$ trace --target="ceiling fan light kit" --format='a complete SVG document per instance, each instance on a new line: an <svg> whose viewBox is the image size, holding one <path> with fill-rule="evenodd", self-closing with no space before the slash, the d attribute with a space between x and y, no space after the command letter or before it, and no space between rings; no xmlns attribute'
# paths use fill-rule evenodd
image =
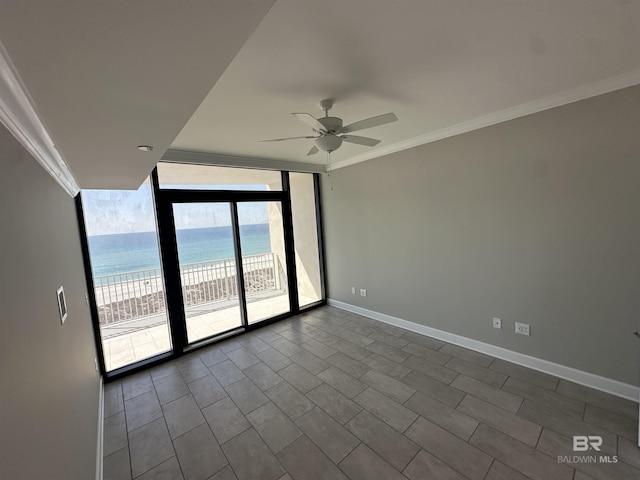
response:
<svg viewBox="0 0 640 480"><path fill-rule="evenodd" d="M338 149L342 145L343 139L339 136L330 133L325 135L321 136L315 140L315 144L317 148L321 151L332 152Z"/></svg>
<svg viewBox="0 0 640 480"><path fill-rule="evenodd" d="M370 138L345 134L386 124L397 121L397 117L392 113L381 115L363 120L344 126L342 118L336 117L331 117L327 114L333 105L333 100L329 99L325 99L319 102L319 107L324 111L325 116L320 118L316 118L307 113L293 113L293 115L312 129L315 135L284 138L261 141L264 142L271 142L298 139L315 139L315 144L306 155L313 155L320 151L329 153L338 149L345 142L372 147L380 143L380 140Z"/></svg>

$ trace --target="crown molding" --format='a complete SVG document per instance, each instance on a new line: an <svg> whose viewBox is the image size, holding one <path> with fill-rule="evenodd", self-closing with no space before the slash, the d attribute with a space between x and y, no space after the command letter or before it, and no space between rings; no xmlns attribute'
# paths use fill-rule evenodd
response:
<svg viewBox="0 0 640 480"><path fill-rule="evenodd" d="M509 108L422 135L373 150L333 164L330 169L335 170L383 156L482 128L582 100L604 94L635 85L640 84L640 68L623 74L585 85L563 92Z"/></svg>
<svg viewBox="0 0 640 480"><path fill-rule="evenodd" d="M265 158L238 156L174 149L168 149L163 156L161 160L175 162L207 164L219 166L252 168L272 170L280 170L309 173L325 173L326 169L325 165L269 159Z"/></svg>
<svg viewBox="0 0 640 480"><path fill-rule="evenodd" d="M53 178L58 182L69 195L75 197L80 189L70 169L61 155L56 148L52 139L37 112L33 102L17 71L3 45L0 42L0 121Z"/></svg>

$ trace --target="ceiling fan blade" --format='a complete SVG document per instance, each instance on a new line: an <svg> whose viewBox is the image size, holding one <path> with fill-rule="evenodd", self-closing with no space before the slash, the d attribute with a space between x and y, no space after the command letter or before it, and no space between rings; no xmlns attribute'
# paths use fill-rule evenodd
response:
<svg viewBox="0 0 640 480"><path fill-rule="evenodd" d="M313 155L317 153L320 150L314 145L309 151L307 154L307 156Z"/></svg>
<svg viewBox="0 0 640 480"><path fill-rule="evenodd" d="M294 116L314 130L320 132L327 133L327 131L323 124L319 122L316 118L311 115L307 113L292 113Z"/></svg>
<svg viewBox="0 0 640 480"><path fill-rule="evenodd" d="M346 142L362 145L372 147L377 145L381 141L376 139L366 137L351 135L341 135L341 138Z"/></svg>
<svg viewBox="0 0 640 480"><path fill-rule="evenodd" d="M341 132L346 133L357 131L378 126L386 124L397 121L399 119L392 113L385 114L373 117L363 120L344 126L341 130Z"/></svg>
<svg viewBox="0 0 640 480"><path fill-rule="evenodd" d="M300 136L296 137L291 137L274 139L264 140L259 141L259 143L274 142L291 140L298 139L311 139L318 138L315 136Z"/></svg>

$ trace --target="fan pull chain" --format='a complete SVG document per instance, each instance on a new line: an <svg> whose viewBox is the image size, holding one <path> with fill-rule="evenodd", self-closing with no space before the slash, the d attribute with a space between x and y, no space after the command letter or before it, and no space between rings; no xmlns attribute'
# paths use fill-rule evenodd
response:
<svg viewBox="0 0 640 480"><path fill-rule="evenodd" d="M327 151L327 174L329 179L330 185L330 190L333 191L333 185L331 172L330 153L331 152Z"/></svg>

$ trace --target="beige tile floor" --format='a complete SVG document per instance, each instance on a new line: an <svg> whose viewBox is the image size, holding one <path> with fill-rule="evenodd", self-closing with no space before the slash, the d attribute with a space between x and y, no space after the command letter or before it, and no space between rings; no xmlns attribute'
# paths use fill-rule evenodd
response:
<svg viewBox="0 0 640 480"><path fill-rule="evenodd" d="M177 359L105 386L104 480L196 479L211 480L640 480L640 450L637 446L638 404L463 348L330 307L323 307L196 351ZM593 435L602 437L601 452L572 452L573 435ZM618 463L584 463L574 457L615 457Z"/></svg>
<svg viewBox="0 0 640 480"><path fill-rule="evenodd" d="M168 351L171 347L169 327L166 322L140 331L109 338L103 340L103 347L107 372L126 365L137 362ZM193 342L240 326L240 317L239 308L237 306L198 315L187 317L187 326L189 341ZM274 297L250 302L247 306L249 324L289 311L289 302L286 294ZM312 299L304 297L300 301L311 303Z"/></svg>

